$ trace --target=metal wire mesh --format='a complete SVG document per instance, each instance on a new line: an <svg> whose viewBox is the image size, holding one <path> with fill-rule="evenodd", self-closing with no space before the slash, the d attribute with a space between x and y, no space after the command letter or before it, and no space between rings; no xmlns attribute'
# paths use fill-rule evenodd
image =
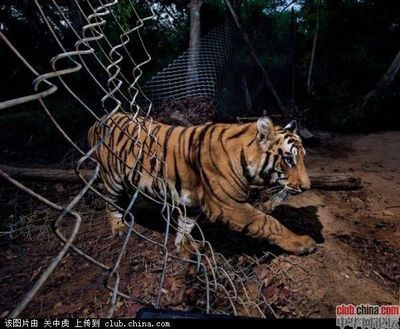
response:
<svg viewBox="0 0 400 329"><path fill-rule="evenodd" d="M136 218L131 211L139 193L143 193L136 185L125 210L115 203L113 206L122 210L128 230L121 246L112 253L112 263L103 262L96 251L96 242L89 248L78 241L77 237L85 225L92 229L93 213L82 207L82 202L90 196L112 203L97 183L100 165L93 156L96 150L107 141L110 131L91 149L85 150L74 141L56 119L46 99L62 89L101 125L107 126L107 121L117 112L127 113L132 121L138 123L138 114L151 121L152 101L157 102L171 98L204 95L214 96L228 85L219 84L220 77L232 57L232 31L228 24L222 25L203 39L201 60L199 69L201 80L192 85L187 81L187 52L149 83L145 89L151 99L139 87L138 82L142 74L142 67L152 59L141 37L140 30L154 16L140 17L133 1L128 2L136 14L136 24L127 30L121 25L114 13L119 1L94 0L86 1L87 6L83 9L80 1L74 0L72 10L78 10L83 19L83 27L78 31L65 16L65 12L56 0L50 0L73 33L75 39L72 45L65 45L57 29L57 24L48 18L41 1L35 0L36 9L58 47L57 54L50 59L51 70L43 73L34 68L5 35L0 31L0 37L4 44L34 76L32 94L0 102L0 110L37 101L59 132L82 157L76 162L75 170L82 183L78 190L72 192L72 197L66 204L52 201L53 195L48 195L22 184L0 169L0 176L21 191L26 193L42 205L40 209L50 209L55 216L51 221L54 233L62 243L61 249L15 307L7 316L11 318L18 317L37 294L65 257L72 251L107 274L106 287L111 293L107 314L111 318L122 299L162 308L164 288L167 276L176 270L176 266L188 263L194 265L197 270L195 278L190 284L203 292L204 300L203 308L207 312L220 312L264 317L268 314L276 315L271 307L259 292L263 284L252 270L257 261L252 261L245 268L234 266L221 254L215 252L210 244L200 232L201 242L205 247L203 251L197 250L196 260L184 260L171 249L171 231L178 229L172 215L175 211L185 218L185 213L169 196L175 188L167 183L162 175L154 176L164 191L157 197L145 196L161 205L161 215L165 223L165 234L160 238L141 232L136 223ZM151 287L145 296L137 297L127 289L121 278L121 263L128 256L131 263L135 262L135 251L128 252L128 246L134 238L156 248L159 256L150 263L155 268L157 282L148 283ZM101 110L95 109L85 101L67 77L85 71L101 95L99 102ZM6 234L23 234L27 237L32 236L35 220L25 218L18 227L9 225ZM126 47L133 37L141 44L145 58L139 61L135 60ZM111 22L120 28L119 41L113 43L104 31ZM121 64L132 66L132 77L125 76L121 70ZM172 79L169 75L176 76L176 83L161 88L163 79ZM90 179L83 174L82 168L93 167ZM145 146L134 140L140 148L139 154L146 151ZM124 166L129 166L115 153L116 160ZM157 139L143 126L150 139ZM152 154L157 159L158 165L163 165L163 160ZM129 132L124 131L127 138L135 139ZM93 65L101 69L101 74L92 69ZM50 234L46 230L41 237ZM198 224L197 231L202 232ZM138 155L137 162L142 161Z"/></svg>
<svg viewBox="0 0 400 329"><path fill-rule="evenodd" d="M175 60L144 84L144 91L146 95L152 102L155 111L161 110L168 105L168 101L207 96L214 100L219 111L224 115L233 117L239 113L248 112L252 106L252 102L262 90L263 81L251 59L241 39L237 30L229 16L226 16L223 22L201 38L199 49L193 50L189 49L184 52ZM197 59L193 65L193 58ZM195 56L191 53L198 52Z"/></svg>
<svg viewBox="0 0 400 329"><path fill-rule="evenodd" d="M197 67L197 72L191 72L190 67L191 54L189 50L186 51L159 73L146 83L144 90L154 104L167 100L184 98L192 96L210 96L214 98L216 96L218 79L221 79L228 63L233 57L233 34L230 24L225 23L219 26L202 38L199 51Z"/></svg>

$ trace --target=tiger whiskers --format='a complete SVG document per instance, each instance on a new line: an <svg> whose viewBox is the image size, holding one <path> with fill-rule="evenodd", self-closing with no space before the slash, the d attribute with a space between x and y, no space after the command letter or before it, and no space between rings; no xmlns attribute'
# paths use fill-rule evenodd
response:
<svg viewBox="0 0 400 329"><path fill-rule="evenodd" d="M278 192L274 193L272 197L275 200L280 203L280 202L284 201L289 197L290 193L290 191L286 188L284 187L279 189Z"/></svg>
<svg viewBox="0 0 400 329"><path fill-rule="evenodd" d="M282 186L275 186L271 187L265 190L267 191L274 195L276 193L280 191L281 189L282 191Z"/></svg>
<svg viewBox="0 0 400 329"><path fill-rule="evenodd" d="M271 211L282 202L287 199L290 193L287 188L283 187L280 185L274 185L274 186L267 188L266 191L269 195L269 198L267 202L263 204L264 211L268 211L267 212Z"/></svg>

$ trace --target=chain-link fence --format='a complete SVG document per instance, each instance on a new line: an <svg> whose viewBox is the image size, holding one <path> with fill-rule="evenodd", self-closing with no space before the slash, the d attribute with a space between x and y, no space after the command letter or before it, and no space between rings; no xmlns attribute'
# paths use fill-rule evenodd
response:
<svg viewBox="0 0 400 329"><path fill-rule="evenodd" d="M145 64L152 60L139 31L154 16L141 17L135 10L135 2L126 2L136 14L136 24L126 30L114 13L120 1L93 0L83 1L74 0L62 5L55 0L48 2L34 0L34 8L53 43L57 54L48 58L51 68L48 72L31 64L32 59L18 50L4 32L0 32L2 51L8 51L34 78L32 82L33 89L29 94L1 101L0 109L4 113L22 106L29 111L31 104L39 104L49 120L80 157L74 167L78 183L66 186L58 182L57 173L50 184L40 180L35 183L22 183L0 168L3 187L0 194L2 214L8 220L2 227L2 236L17 240L7 240L3 256L1 294L7 294L2 300L2 316L14 318L23 315L76 314L80 315L131 316L138 305L187 309L262 317L277 316L262 291L266 284L253 269L272 255L266 253L258 258L240 255L228 259L222 253L216 252L206 239L201 226L197 225L197 239L205 246L204 250L197 250L195 260L182 259L175 251L172 236L177 229L174 213L185 214L167 195L154 200L160 206L161 232L145 227L153 217L149 211L155 207L145 207L141 213L136 211L137 186L123 209L104 194L103 186L98 179L100 165L94 157L96 150L107 143L108 133L104 135L98 144L88 149L75 141L53 113L55 106L50 97L62 92L100 126L107 127L107 120L117 112L126 113L133 123L140 124L139 115L151 120L152 101L156 105L166 100L199 95L213 96L218 103L226 103L227 97L236 104L246 104L252 97L246 94L253 89L243 74L243 61L240 70L233 69L237 51L243 51L234 45L235 39L231 24L226 22L204 37L202 42L197 82L187 75L188 56L187 52L145 85L144 94L138 84ZM112 204L123 212L128 230L124 237L109 239L108 225L104 220L106 203ZM93 103L82 96L73 77L82 73L91 83L93 95L97 97ZM144 58L137 60L127 47L133 39L141 45ZM67 10L78 12L84 26L78 29L66 15ZM110 39L105 32L110 24L119 28L119 38ZM186 263L197 269L190 279L181 279ZM164 191L173 190L164 178L152 173ZM78 301L69 303L61 292L66 286ZM243 86L242 92L234 91L238 99L232 97L232 84L235 79ZM49 18L48 11L50 7L57 12L58 21ZM65 38L60 31L69 29L73 37ZM157 139L149 130L142 127L150 139ZM114 154L121 166L130 166ZM158 154L151 154L162 165L163 161ZM37 242L24 245L21 241L39 241L41 248ZM133 139L132 133L124 131L126 138ZM177 303L177 292L184 293ZM130 78L123 72L132 71ZM106 289L101 288L104 279Z"/></svg>
<svg viewBox="0 0 400 329"><path fill-rule="evenodd" d="M167 108L171 101L208 97L214 101L221 116L234 118L238 114L247 113L252 110L254 100L263 89L264 83L259 71L255 66L239 33L231 18L227 14L223 22L201 38L199 48L194 50L188 49L175 60L144 84L144 91L147 97L152 101L155 112ZM198 52L195 57L192 52Z"/></svg>

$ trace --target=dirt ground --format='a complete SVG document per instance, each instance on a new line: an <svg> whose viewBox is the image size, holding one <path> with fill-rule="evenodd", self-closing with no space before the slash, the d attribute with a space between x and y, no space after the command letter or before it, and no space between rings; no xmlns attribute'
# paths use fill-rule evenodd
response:
<svg viewBox="0 0 400 329"><path fill-rule="evenodd" d="M238 266L245 266L248 259L255 259L265 250L276 255L254 266L253 271L263 283L263 295L279 317L334 317L335 306L339 304L400 304L400 170L398 166L400 159L400 131L366 135L336 135L328 133L320 133L320 143L307 147L307 165L310 171L327 173L340 172L360 176L363 181L363 189L355 191L329 191L311 190L292 198L275 209L273 214L296 232L309 234L315 238L319 244L316 252L305 256L288 255L259 241L254 241L218 225L206 223L202 224L206 236L217 251ZM14 228L15 240L4 234L0 237L0 316L6 316L36 280L62 246L48 227L56 214L4 183L0 190L0 218L10 223L18 217L24 225ZM103 287L107 274L76 255L71 254L64 258L39 293L28 306L22 316L106 316L111 294ZM137 239L131 239L121 272L121 284L134 296L144 298L154 296L161 264L158 250ZM104 205L93 196L81 202L80 207L86 219L77 239L77 244L94 257L109 265L114 261L123 242L122 238L108 239L109 233L104 216ZM182 275L182 268L177 264L168 268L165 290L161 303L167 308L186 310L202 310L203 296L193 288L186 289L176 284L175 278ZM33 188L61 203L67 203L80 188L59 185L45 186L39 182ZM134 317L141 305L137 303L120 301L113 316ZM155 239L162 239L162 234L153 228L138 226L139 231ZM216 310L224 311L223 306L213 305ZM22 228L30 226L30 232ZM173 249L173 238L169 246Z"/></svg>
<svg viewBox="0 0 400 329"><path fill-rule="evenodd" d="M311 191L293 198L289 203L293 206L300 207L313 206L317 208L317 215L322 227L323 242L314 254L301 258L300 263L309 270L309 276L297 286L309 301L305 305L311 316L332 316L336 304L400 304L400 171L398 167L400 159L400 132L387 132L377 134L346 136L322 135L323 141L319 147L309 149L310 153L308 167L317 172L343 172L361 176L364 187L361 191L341 192Z"/></svg>

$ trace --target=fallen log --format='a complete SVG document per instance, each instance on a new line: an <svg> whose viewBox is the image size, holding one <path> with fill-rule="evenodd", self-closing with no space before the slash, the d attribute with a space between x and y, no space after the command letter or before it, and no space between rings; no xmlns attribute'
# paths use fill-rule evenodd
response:
<svg viewBox="0 0 400 329"><path fill-rule="evenodd" d="M81 182L81 180L74 170L39 168L29 168L13 167L4 165L0 165L0 169L13 178L23 180L35 180L51 182L74 183ZM330 190L356 190L362 188L362 181L360 177L341 173L328 174L314 173L310 173L310 177L313 189ZM80 172L85 179L88 181L93 174L93 170L83 169Z"/></svg>
<svg viewBox="0 0 400 329"><path fill-rule="evenodd" d="M74 183L82 181L75 171L75 170L58 169L42 168L31 168L15 167L4 165L0 165L0 170L3 171L14 179L25 180L45 181L50 182L57 182ZM87 181L93 174L93 170L82 169L80 172Z"/></svg>
<svg viewBox="0 0 400 329"><path fill-rule="evenodd" d="M356 190L362 188L362 179L358 176L354 176L346 174L337 174L339 173L331 174L318 174L310 174L311 188L315 189L330 190Z"/></svg>

